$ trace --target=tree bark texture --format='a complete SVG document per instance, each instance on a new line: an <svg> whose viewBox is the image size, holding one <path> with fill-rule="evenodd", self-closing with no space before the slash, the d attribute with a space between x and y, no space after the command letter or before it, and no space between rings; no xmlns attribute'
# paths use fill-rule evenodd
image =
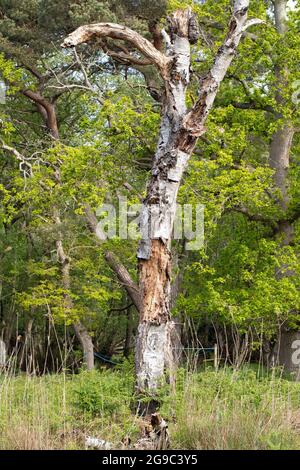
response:
<svg viewBox="0 0 300 470"><path fill-rule="evenodd" d="M137 33L123 26L104 23L82 26L68 36L63 43L63 47L72 47L99 37L107 37L128 42L133 46L152 64L157 68L163 83L161 124L157 148L153 161L151 174L140 216L140 225L142 237L137 251L139 276L140 304L140 316L136 347L136 391L155 393L168 376L172 380L174 366L173 335L177 335L175 325L170 313L172 260L171 255L171 241L176 209L177 194L190 157L198 139L205 131L204 125L213 104L220 85L233 59L243 33L248 27L261 21L246 19L250 0L235 0L232 16L224 42L217 53L213 66L201 81L198 99L189 111L186 106L186 93L190 80L190 45L196 43L200 35L197 21L190 8L176 11L168 18L169 32L162 31L166 46L164 53ZM134 67L137 62L136 55L131 59Z"/></svg>
<svg viewBox="0 0 300 470"><path fill-rule="evenodd" d="M240 39L239 35L232 37L229 32L223 47L219 52L213 68L203 81L198 102L189 113L186 108L186 92L190 78L190 44L195 40L190 38L190 25L195 23L190 9L183 11L177 11L169 20L170 34L167 46L167 56L172 58L168 78L165 82L165 94L162 104L162 121L157 149L153 163L151 176L141 214L141 226L142 238L138 251L140 288L142 303L136 348L136 384L138 392L155 392L166 378L172 383L174 379L174 369L178 352L174 347L179 331L170 315L171 295L171 274L172 270L171 243L176 210L176 201L183 174L198 137L205 132L204 125L220 84L232 60L235 49ZM245 22L247 9L244 11L236 10L230 28L232 32L237 20Z"/></svg>

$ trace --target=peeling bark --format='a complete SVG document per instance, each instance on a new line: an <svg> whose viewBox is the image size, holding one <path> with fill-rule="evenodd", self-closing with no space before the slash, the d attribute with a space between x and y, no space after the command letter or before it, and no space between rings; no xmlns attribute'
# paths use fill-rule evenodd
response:
<svg viewBox="0 0 300 470"><path fill-rule="evenodd" d="M174 365L172 345L172 337L174 333L174 322L170 321L154 324L150 322L140 322L138 329L135 360L136 362L136 376L138 392L149 391L157 391L158 388L163 385L166 379L166 373L169 377L168 381L172 382L174 378Z"/></svg>
<svg viewBox="0 0 300 470"><path fill-rule="evenodd" d="M176 11L169 21L170 37L166 39L168 43L167 55L172 58L172 64L169 68L169 76L165 83L165 93L162 110L162 121L158 145L152 168L151 177L147 190L147 195L142 207L140 224L142 236L137 255L139 260L139 274L142 303L136 349L136 360L137 390L155 392L167 376L172 383L177 356L174 345L178 343L178 331L170 316L171 293L171 277L172 263L170 247L175 217L177 195L183 175L198 137L205 132L204 124L212 105L221 82L232 60L246 22L248 2L241 2L243 10L235 10L224 45L220 48L213 67L202 83L198 101L189 113L186 108L186 92L190 78L190 44L194 42L198 33L194 17L189 9Z"/></svg>
<svg viewBox="0 0 300 470"><path fill-rule="evenodd" d="M160 73L164 86L164 95L161 99L162 107L162 115L159 139L146 196L141 210L140 223L142 238L137 251L139 272L141 303L139 324L136 349L136 387L138 392L145 391L155 393L166 378L166 370L172 382L174 369L173 335L177 335L175 325L170 316L171 288L171 274L172 262L170 249L176 208L176 201L183 174L198 138L206 131L204 125L221 83L232 61L241 38L246 28L261 21L252 20L247 23L249 0L235 0L233 13L226 38L216 56L213 66L201 83L198 100L189 112L186 107L186 92L190 79L190 45L195 43L199 36L199 28L191 8L176 11L168 20L169 33L162 31L166 46L165 54L159 51L149 42L133 31L119 25L103 23L80 27L65 39L62 46L71 47L98 37L108 37L127 41L155 65Z"/></svg>

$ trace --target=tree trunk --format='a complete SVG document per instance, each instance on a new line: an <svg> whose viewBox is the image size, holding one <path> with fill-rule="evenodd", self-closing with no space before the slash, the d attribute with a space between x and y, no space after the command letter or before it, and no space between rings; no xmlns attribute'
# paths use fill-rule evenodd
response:
<svg viewBox="0 0 300 470"><path fill-rule="evenodd" d="M272 137L270 148L270 153L269 162L270 166L274 171L274 181L281 194L281 199L280 203L283 210L287 210L289 202L288 189L288 172L290 156L290 151L293 138L295 132L293 128L290 124L286 124L275 132Z"/></svg>
<svg viewBox="0 0 300 470"><path fill-rule="evenodd" d="M278 340L272 352L271 360L273 365L280 365L284 371L291 374L296 381L300 381L300 331L289 331L282 328L281 329Z"/></svg>
<svg viewBox="0 0 300 470"><path fill-rule="evenodd" d="M293 243L294 239L294 228L288 219L289 199L289 192L288 170L290 162L290 152L295 130L291 122L285 121L277 130L272 137L270 148L269 161L270 166L274 171L274 181L281 194L280 207L284 214L284 216L280 222L278 235L280 236L282 246L287 246ZM296 380L300 380L300 374L295 372L295 365L292 360L293 354L293 342L299 337L299 332L289 331L285 324L280 330L278 341L272 354L272 362L276 365L281 365L288 372L294 373ZM282 35L286 34L288 30L287 15L287 0L275 0L274 4L275 22L278 33ZM288 74L288 70L286 66L277 65L275 70L277 79L276 101L279 107L284 106L285 102L282 93L282 89L285 85L285 78ZM278 280L284 276L292 276L296 274L286 266L282 266L277 275Z"/></svg>
<svg viewBox="0 0 300 470"><path fill-rule="evenodd" d="M175 324L170 315L172 262L171 255L171 244L176 208L177 195L184 172L199 136L205 133L204 125L221 83L231 63L243 32L247 26L246 22L249 0L237 0L234 6L234 11L224 43L217 53L213 67L202 80L199 98L191 110L187 113L186 104L186 92L190 79L190 46L199 36L195 19L190 9L176 11L169 20L170 37L166 38L166 56L171 58L168 75L165 81L165 93L162 104L162 120L158 145L152 167L152 174L147 190L147 195L141 211L140 224L142 237L137 254L139 262L139 274L142 305L138 330L136 350L136 386L138 392L149 391L155 393L165 379L173 383L175 362L173 345L177 332Z"/></svg>
<svg viewBox="0 0 300 470"><path fill-rule="evenodd" d="M133 323L132 306L127 307L127 319L126 332L124 348L124 355L127 359L128 358L132 350L133 327Z"/></svg>
<svg viewBox="0 0 300 470"><path fill-rule="evenodd" d="M166 369L169 373L169 380L173 379L174 357L172 336L177 334L175 324L170 315L171 287L171 274L172 264L170 247L175 216L177 195L183 173L190 155L180 149L180 132L183 119L186 113L186 89L189 83L190 71L190 44L188 36L188 26L190 18L190 10L175 12L171 21L174 34L168 47L167 54L173 56L173 63L163 102L162 120L159 141L152 169L152 176L148 186L147 193L141 212L141 226L142 238L138 250L140 287L142 302L137 338L136 351L136 365L137 391L156 391L164 377Z"/></svg>
<svg viewBox="0 0 300 470"><path fill-rule="evenodd" d="M0 370L5 367L7 359L7 351L5 342L1 339L0 340Z"/></svg>
<svg viewBox="0 0 300 470"><path fill-rule="evenodd" d="M63 286L65 290L65 302L64 307L67 315L69 311L73 308L73 303L70 294L71 283L70 280L70 259L65 253L63 243L61 237L56 241L57 255L62 267L61 269L62 275L62 280ZM83 349L84 364L88 371L94 368L94 350L92 341L91 337L88 332L84 325L78 320L76 323L73 323L73 327L76 335ZM56 216L55 220L59 226L61 222L59 216Z"/></svg>
<svg viewBox="0 0 300 470"><path fill-rule="evenodd" d="M140 285L141 306L136 349L136 386L138 392L148 391L154 394L165 379L165 373L167 369L172 380L174 365L174 352L172 346L172 337L177 331L170 315L171 285L171 274L172 262L170 248L176 208L176 200L183 173L199 136L205 132L204 125L221 83L233 59L243 33L249 27L262 21L246 19L250 0L235 0L231 19L226 37L215 58L213 66L202 80L198 99L188 113L186 107L186 91L190 78L190 44L195 44L199 38L200 33L197 21L190 8L176 11L168 20L170 36L162 30L166 45L166 54L162 53L149 41L127 27L112 23L101 23L82 26L70 34L63 42L62 47L72 47L101 37L127 41L158 69L164 85L164 93L162 99L162 120L158 145L152 167L152 173L140 216L140 224L142 235L137 254ZM129 55L129 60L135 66L137 58Z"/></svg>
<svg viewBox="0 0 300 470"><path fill-rule="evenodd" d="M73 327L76 335L78 339L79 340L83 350L84 358L83 363L87 370L91 370L94 369L94 348L92 340L90 335L85 327L79 321L75 323L74 322Z"/></svg>

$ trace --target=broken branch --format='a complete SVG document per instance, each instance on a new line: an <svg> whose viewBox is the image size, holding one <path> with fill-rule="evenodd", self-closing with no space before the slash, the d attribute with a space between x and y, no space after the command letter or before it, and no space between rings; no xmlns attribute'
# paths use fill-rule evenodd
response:
<svg viewBox="0 0 300 470"><path fill-rule="evenodd" d="M113 23L97 23L99 24L94 24L82 26L77 29L72 33L63 41L62 46L67 48L74 47L79 44L87 42L97 37L99 38L106 37L127 41L143 54L147 58L149 59L151 63L157 66L163 76L166 74L167 66L171 59L167 57L158 50L155 47L152 43L138 33L125 26Z"/></svg>

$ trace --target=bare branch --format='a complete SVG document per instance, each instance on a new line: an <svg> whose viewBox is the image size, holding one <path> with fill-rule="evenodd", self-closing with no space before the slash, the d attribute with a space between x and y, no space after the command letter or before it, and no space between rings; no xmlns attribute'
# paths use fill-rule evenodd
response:
<svg viewBox="0 0 300 470"><path fill-rule="evenodd" d="M47 89L68 90L69 91L72 89L81 89L87 91L93 91L88 87L83 85L77 84L66 84L59 82L62 84L58 85L49 85L48 84Z"/></svg>
<svg viewBox="0 0 300 470"><path fill-rule="evenodd" d="M157 66L163 76L166 76L167 66L171 59L167 57L158 50L155 47L152 43L138 33L125 26L113 23L99 23L97 24L86 25L80 27L68 36L62 43L62 47L73 47L79 44L84 43L96 38L105 38L109 37L115 39L123 40L128 42L141 52L145 57L149 59L151 63Z"/></svg>
<svg viewBox="0 0 300 470"><path fill-rule="evenodd" d="M212 107L221 83L225 76L227 71L230 66L235 55L244 30L247 23L247 14L249 6L249 0L235 0L233 15L230 22L227 35L222 46L220 47L215 59L214 63L211 69L201 82L200 89L200 94L196 103L184 119L184 128L189 134L188 138L192 135L195 139L205 132L204 124L209 112ZM253 20L249 20L253 24Z"/></svg>
<svg viewBox="0 0 300 470"><path fill-rule="evenodd" d="M243 28L243 32L247 30L250 27L256 25L262 24L266 24L267 23L263 20L259 19L252 19L248 20Z"/></svg>
<svg viewBox="0 0 300 470"><path fill-rule="evenodd" d="M76 50L76 48L74 48L74 54L77 62L84 76L85 84L87 88L92 89L93 89L92 85L88 77L87 71L86 70Z"/></svg>
<svg viewBox="0 0 300 470"><path fill-rule="evenodd" d="M118 61L125 64L143 66L151 65L153 63L149 60L145 59L143 60L136 57L131 54L123 52L116 52L107 48L108 47L103 47L104 52L111 57L112 57Z"/></svg>
<svg viewBox="0 0 300 470"><path fill-rule="evenodd" d="M274 108L272 106L268 105L259 105L261 104L254 102L256 101L252 101L248 102L232 102L231 105L236 108L246 110L251 109L259 111L264 111L269 112L275 114L276 112Z"/></svg>
<svg viewBox="0 0 300 470"><path fill-rule="evenodd" d="M2 141L0 141L1 148L9 152L20 162L19 164L19 168L22 173L23 173L24 179L33 176L32 165L25 156L24 156L16 149L6 144Z"/></svg>
<svg viewBox="0 0 300 470"><path fill-rule="evenodd" d="M244 215L251 221L260 222L265 224L276 225L276 222L272 221L271 219L260 214L252 214L248 209L248 208L241 206L234 206L229 208L228 208L223 212L232 212L232 211L240 213Z"/></svg>

